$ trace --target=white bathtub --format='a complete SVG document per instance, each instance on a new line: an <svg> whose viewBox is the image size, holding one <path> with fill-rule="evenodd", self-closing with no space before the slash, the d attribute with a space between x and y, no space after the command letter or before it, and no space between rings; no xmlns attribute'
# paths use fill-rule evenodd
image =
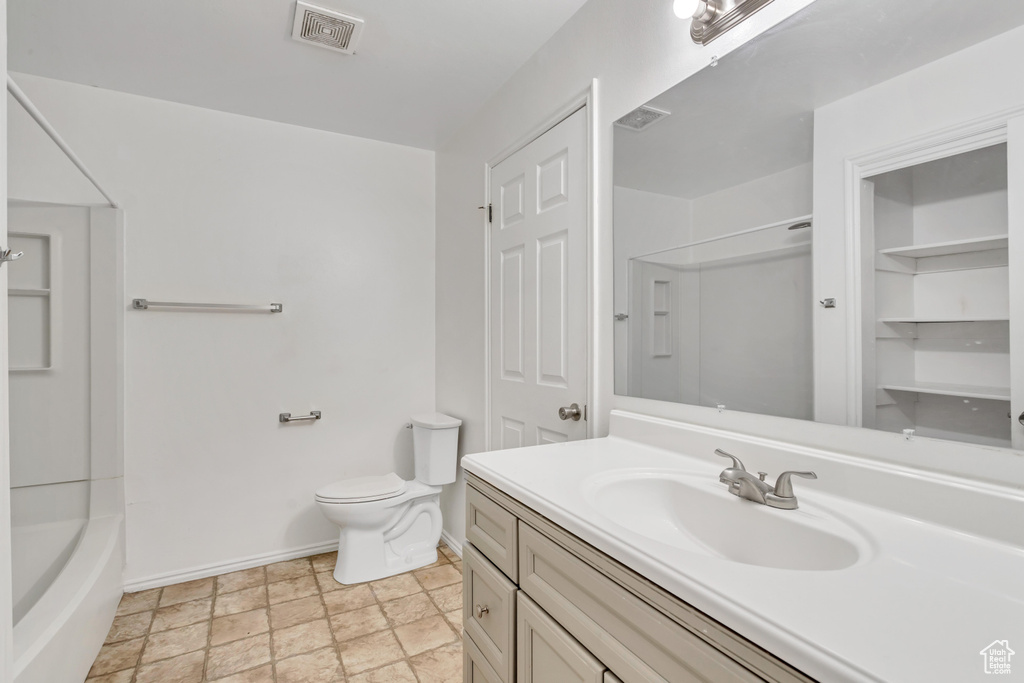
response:
<svg viewBox="0 0 1024 683"><path fill-rule="evenodd" d="M78 541L66 564L42 595L14 627L14 683L81 683L85 678L108 632L122 594L122 576L124 545L124 523L121 515L94 518L87 521Z"/></svg>

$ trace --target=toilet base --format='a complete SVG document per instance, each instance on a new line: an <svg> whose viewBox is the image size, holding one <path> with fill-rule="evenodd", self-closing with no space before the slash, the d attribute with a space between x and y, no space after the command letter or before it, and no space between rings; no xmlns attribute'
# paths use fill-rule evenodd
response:
<svg viewBox="0 0 1024 683"><path fill-rule="evenodd" d="M428 496L404 504L382 528L343 526L339 536L338 560L333 575L337 582L348 585L377 580L431 565L438 560L437 546L440 539L442 524L438 495L432 491Z"/></svg>

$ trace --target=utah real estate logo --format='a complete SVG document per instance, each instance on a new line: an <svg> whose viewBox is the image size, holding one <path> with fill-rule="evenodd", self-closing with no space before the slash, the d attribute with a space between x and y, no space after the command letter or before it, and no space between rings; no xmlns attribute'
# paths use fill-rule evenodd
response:
<svg viewBox="0 0 1024 683"><path fill-rule="evenodd" d="M995 640L980 652L984 661L984 674L1006 675L1011 673L1011 658L1015 653L1009 646L1007 640Z"/></svg>

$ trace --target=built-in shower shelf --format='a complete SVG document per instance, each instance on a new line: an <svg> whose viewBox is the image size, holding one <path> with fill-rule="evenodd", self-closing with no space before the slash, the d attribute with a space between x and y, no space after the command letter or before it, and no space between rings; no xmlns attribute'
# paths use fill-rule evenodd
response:
<svg viewBox="0 0 1024 683"><path fill-rule="evenodd" d="M996 235L986 237L957 240L910 246L881 249L879 253L891 256L896 256L912 258L920 258L942 256L1008 248L1008 235Z"/></svg>
<svg viewBox="0 0 1024 683"><path fill-rule="evenodd" d="M1010 401L1010 387L992 387L939 383L915 382L903 384L881 384L878 388L890 391L921 393L967 398Z"/></svg>

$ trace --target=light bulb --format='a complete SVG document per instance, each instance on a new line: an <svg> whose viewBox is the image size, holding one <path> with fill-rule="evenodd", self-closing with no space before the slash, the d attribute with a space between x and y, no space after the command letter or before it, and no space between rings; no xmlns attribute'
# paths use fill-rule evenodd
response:
<svg viewBox="0 0 1024 683"><path fill-rule="evenodd" d="M673 8L675 14L678 18L685 19L693 17L701 8L700 6L703 4L703 0L674 0Z"/></svg>
<svg viewBox="0 0 1024 683"><path fill-rule="evenodd" d="M674 0L673 9L677 17L684 19L695 19L699 21L708 21L715 15L717 8L717 4L712 0Z"/></svg>

